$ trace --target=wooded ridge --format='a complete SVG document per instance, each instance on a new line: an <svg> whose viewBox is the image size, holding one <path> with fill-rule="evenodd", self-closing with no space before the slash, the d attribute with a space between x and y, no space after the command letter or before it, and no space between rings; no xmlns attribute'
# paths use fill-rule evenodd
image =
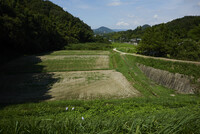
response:
<svg viewBox="0 0 200 134"><path fill-rule="evenodd" d="M60 7L47 0L0 0L0 28L1 52L1 57L5 57L0 59L6 61L9 57L11 58L19 55L30 54L62 49L65 46L71 43L78 43L89 42L93 41L93 32L91 28L86 24L78 18L75 17L66 11L65 11Z"/></svg>

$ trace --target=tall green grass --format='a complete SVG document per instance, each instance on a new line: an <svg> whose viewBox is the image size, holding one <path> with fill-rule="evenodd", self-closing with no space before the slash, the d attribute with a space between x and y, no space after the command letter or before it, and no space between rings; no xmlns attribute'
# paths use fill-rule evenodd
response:
<svg viewBox="0 0 200 134"><path fill-rule="evenodd" d="M177 100L172 98L167 104L167 101L159 102L159 99L143 98L134 98L132 99L110 100L82 101L64 101L44 102L36 104L32 103L5 107L0 111L1 122L0 123L0 129L1 133L137 133L188 133L192 132L195 133L199 133L200 114L198 109L199 105L193 100L181 102L184 99ZM178 102L180 103L179 105L175 104ZM68 110L65 108L68 107ZM82 116L84 119L83 121Z"/></svg>

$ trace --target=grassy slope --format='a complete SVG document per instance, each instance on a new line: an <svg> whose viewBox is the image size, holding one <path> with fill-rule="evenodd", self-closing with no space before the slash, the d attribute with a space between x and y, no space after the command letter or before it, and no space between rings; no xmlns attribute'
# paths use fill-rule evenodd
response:
<svg viewBox="0 0 200 134"><path fill-rule="evenodd" d="M118 71L124 74L126 77L133 85L137 89L143 94L141 97L135 98L111 100L103 100L81 101L76 100L72 101L57 101L36 103L32 103L13 105L2 107L0 111L0 132L5 133L18 133L22 132L27 133L90 133L130 133L200 133L200 100L198 96L192 95L184 95L176 94L173 91L157 85L145 77L137 67L136 64L137 59L130 59L130 57L120 55L116 53L112 53L110 59L112 59L111 65ZM175 94L174 97L169 94ZM68 110L64 109L68 106ZM75 110L71 110L74 106ZM84 116L84 120L80 119Z"/></svg>
<svg viewBox="0 0 200 134"><path fill-rule="evenodd" d="M129 56L131 55L127 56L127 57L129 60L134 62L134 61L141 64L152 67L158 69L165 70L173 73L177 73L184 74L189 76L193 76L196 79L200 78L200 66L194 64L188 63L174 62L170 61L166 61L155 59L147 59L140 57Z"/></svg>

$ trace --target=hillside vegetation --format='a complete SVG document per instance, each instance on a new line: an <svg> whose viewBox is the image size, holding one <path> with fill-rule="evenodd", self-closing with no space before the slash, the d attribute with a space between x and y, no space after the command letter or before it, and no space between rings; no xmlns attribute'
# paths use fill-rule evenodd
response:
<svg viewBox="0 0 200 134"><path fill-rule="evenodd" d="M142 37L142 40L138 47L138 53L155 56L174 58L179 59L200 61L200 40L199 36L200 32L200 17L198 16L187 16L182 18L174 20L165 24L164 23L162 24L156 25L146 29Z"/></svg>
<svg viewBox="0 0 200 134"><path fill-rule="evenodd" d="M74 43L85 42L89 42L94 41L93 32L90 27L78 18L74 17L69 13L65 11L60 7L56 5L49 1L39 0L0 0L0 28L1 52L1 61L5 61L10 58L12 58L19 55L30 54L38 53L42 52L62 49L69 44Z"/></svg>

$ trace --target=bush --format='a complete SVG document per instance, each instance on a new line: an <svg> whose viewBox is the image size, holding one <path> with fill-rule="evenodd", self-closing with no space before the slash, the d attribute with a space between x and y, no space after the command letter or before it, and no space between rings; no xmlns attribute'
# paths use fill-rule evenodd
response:
<svg viewBox="0 0 200 134"><path fill-rule="evenodd" d="M198 43L192 40L187 39L183 40L182 40L181 44L180 42L177 48L178 52L177 50L175 57L174 55L174 58L187 60L191 60L200 61L200 43Z"/></svg>

